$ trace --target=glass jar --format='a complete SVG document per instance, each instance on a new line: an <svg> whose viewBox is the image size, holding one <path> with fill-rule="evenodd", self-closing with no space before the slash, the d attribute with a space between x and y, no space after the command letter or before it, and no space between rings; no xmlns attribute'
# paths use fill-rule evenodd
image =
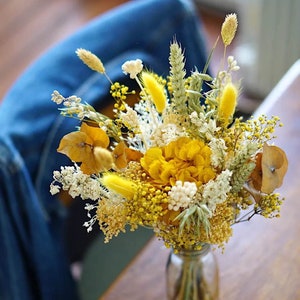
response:
<svg viewBox="0 0 300 300"><path fill-rule="evenodd" d="M171 252L169 256L166 268L167 284L167 292L168 300L214 300L218 299L219 291L219 284L218 265L214 253L213 253L209 244L203 244L201 250L182 250L177 253Z"/></svg>

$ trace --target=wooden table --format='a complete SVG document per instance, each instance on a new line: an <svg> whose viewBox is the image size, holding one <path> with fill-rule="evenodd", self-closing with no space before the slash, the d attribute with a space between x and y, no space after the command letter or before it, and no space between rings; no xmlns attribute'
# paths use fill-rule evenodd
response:
<svg viewBox="0 0 300 300"><path fill-rule="evenodd" d="M257 114L266 113L270 116L279 115L285 126L277 130L277 137L276 144L286 151L289 161L289 169L283 187L278 190L286 199L283 205L280 219L267 219L257 216L249 222L239 224L234 227L234 233L223 254L218 249L216 253L220 270L220 299L233 300L241 299L246 300L293 300L300 299L300 171L300 125L300 59L291 68L271 93L258 110ZM110 300L166 300L165 285L165 264L170 250L164 248L162 243L153 238L141 252L121 274L101 299Z"/></svg>

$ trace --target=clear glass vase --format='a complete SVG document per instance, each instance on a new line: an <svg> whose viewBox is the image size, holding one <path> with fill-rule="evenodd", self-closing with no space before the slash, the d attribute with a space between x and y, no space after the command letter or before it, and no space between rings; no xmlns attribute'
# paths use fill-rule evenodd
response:
<svg viewBox="0 0 300 300"><path fill-rule="evenodd" d="M183 250L176 253L172 251L170 253L166 268L167 284L167 292L168 300L214 300L218 299L219 291L219 285L218 264L209 244L204 244L201 250Z"/></svg>

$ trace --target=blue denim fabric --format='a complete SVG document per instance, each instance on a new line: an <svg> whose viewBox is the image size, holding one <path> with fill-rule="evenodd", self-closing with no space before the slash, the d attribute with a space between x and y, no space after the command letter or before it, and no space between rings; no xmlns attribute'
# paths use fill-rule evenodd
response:
<svg viewBox="0 0 300 300"><path fill-rule="evenodd" d="M106 80L83 65L74 53L77 48L84 48L92 51L102 59L112 80L125 80L126 76L121 72L121 66L126 60L139 58L143 60L144 64L160 74L167 75L169 68L168 59L170 42L175 38L185 50L187 71L192 70L195 65L201 69L206 59L206 54L201 25L190 0L134 0L97 18L67 39L51 48L26 70L7 94L0 107L0 290L0 300L43 300L78 299L76 287L71 276L62 238L62 226L66 213L58 199L49 194L49 185L52 180L52 172L69 163L65 156L56 152L59 141L63 135L73 130L77 124L76 120L61 117L57 109L57 105L51 102L51 94L55 89L65 96L76 95L93 105L102 105L109 101L108 92L109 86Z"/></svg>

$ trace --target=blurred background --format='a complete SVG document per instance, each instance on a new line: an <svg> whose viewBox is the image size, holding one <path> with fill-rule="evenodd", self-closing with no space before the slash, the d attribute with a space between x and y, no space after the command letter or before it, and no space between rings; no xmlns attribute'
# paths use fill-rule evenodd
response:
<svg viewBox="0 0 300 300"><path fill-rule="evenodd" d="M231 50L237 59L241 68L244 89L243 98L240 104L242 110L246 112L255 109L257 105L272 89L287 70L300 56L300 37L298 31L300 27L300 1L296 0L194 0L197 5L207 33L207 38L209 46L213 44L219 32L221 24L226 13L237 12L239 19L239 25L238 36ZM30 63L51 46L73 32L91 19L106 11L126 2L126 0L54 0L50 1L44 0L0 0L0 83L0 100L20 74ZM214 55L214 60L218 62L218 56Z"/></svg>
<svg viewBox="0 0 300 300"><path fill-rule="evenodd" d="M123 0L111 0L107 1L101 0L26 0L0 0L0 83L0 99L2 99L4 94L21 72L35 59L50 47L78 29L91 19L108 10L127 1Z"/></svg>
<svg viewBox="0 0 300 300"><path fill-rule="evenodd" d="M299 33L300 23L300 1L296 0L287 0L285 1L275 0L197 0L200 6L208 6L214 10L234 11L238 13L239 19L239 36L234 53L242 69L244 87L249 94L255 97L265 98L267 95L293 63L300 57L300 37Z"/></svg>
<svg viewBox="0 0 300 300"><path fill-rule="evenodd" d="M255 110L293 63L300 58L300 37L298 31L300 27L300 0L194 0L205 29L208 50L212 47L220 32L221 25L227 13L237 12L239 21L239 27L236 39L227 52L233 54L241 67L239 75L243 80L242 84L243 88L238 107L242 115L248 116ZM55 44L74 32L93 18L128 1L125 0L27 0L0 0L0 102L9 88L28 65ZM97 264L97 254L103 246L103 240L96 240L90 249L85 262L87 274L82 284L83 293L86 299L94 299L98 292L97 287L99 280L95 271ZM218 63L223 54L222 50L217 48L212 61L212 71L216 72L218 68ZM138 251L144 241L137 234L136 251ZM81 271L74 265L74 273ZM120 269L125 266L120 261ZM145 239L150 238L142 233ZM123 243L118 237L118 242ZM105 251L111 251L108 247Z"/></svg>

